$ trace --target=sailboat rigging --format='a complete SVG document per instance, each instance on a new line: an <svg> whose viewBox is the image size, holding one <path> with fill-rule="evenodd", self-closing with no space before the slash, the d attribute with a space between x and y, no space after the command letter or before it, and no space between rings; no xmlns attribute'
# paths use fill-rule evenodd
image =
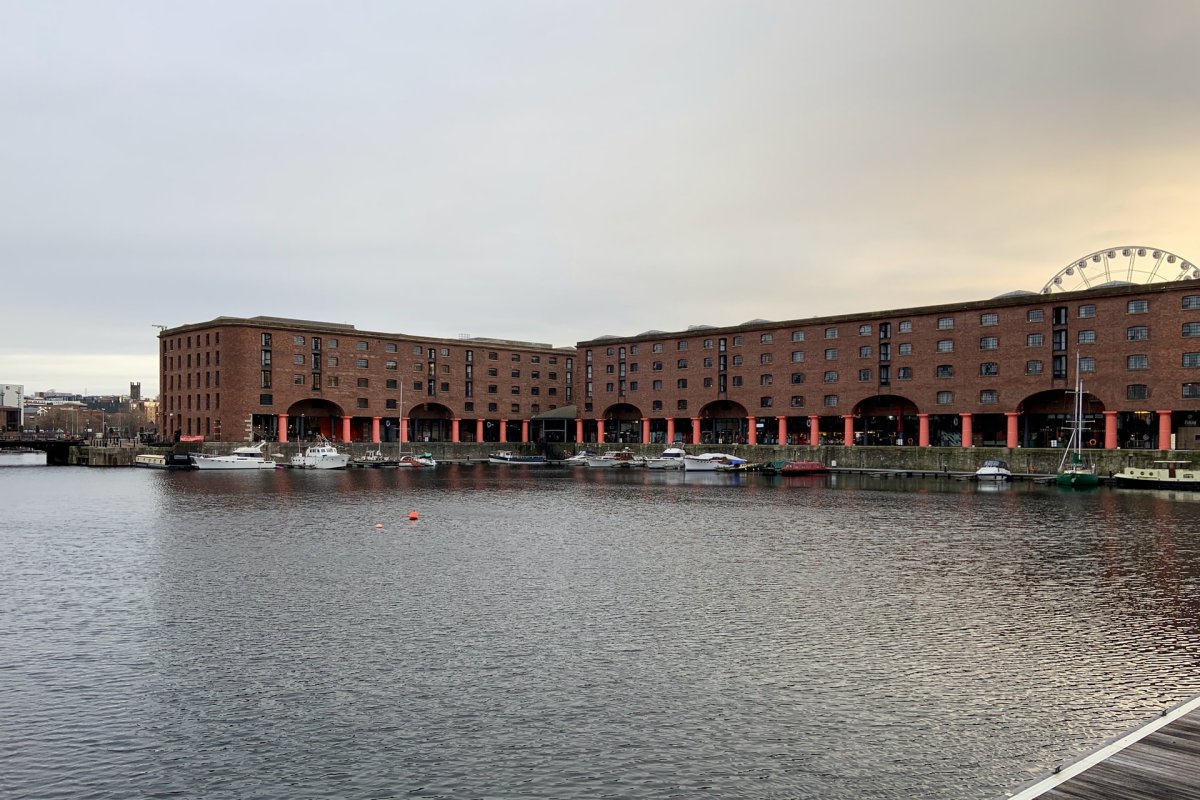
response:
<svg viewBox="0 0 1200 800"><path fill-rule="evenodd" d="M1080 358L1077 352L1075 373L1074 406L1070 429L1070 436L1057 473L1057 483L1061 486L1077 488L1095 487L1100 483L1094 465L1083 464L1082 449L1085 424L1083 417L1083 390L1080 369Z"/></svg>

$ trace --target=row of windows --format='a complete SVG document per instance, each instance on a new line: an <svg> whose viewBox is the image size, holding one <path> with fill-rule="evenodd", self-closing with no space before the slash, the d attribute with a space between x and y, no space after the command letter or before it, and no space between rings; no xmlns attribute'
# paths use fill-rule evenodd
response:
<svg viewBox="0 0 1200 800"><path fill-rule="evenodd" d="M325 349L338 349L340 340L334 338L306 337L302 335L294 335L293 344L299 347L309 347L315 353ZM450 357L450 348L433 348L417 344L412 347L412 354L434 360L437 356ZM272 333L261 332L260 339L262 348L270 348L272 344ZM399 353L399 346L393 342L384 342L384 352L391 353ZM370 343L364 340L356 340L355 349L359 351L369 351ZM465 350L464 354L466 362L473 362L474 350ZM499 360L499 351L488 351L487 356L488 360ZM541 354L529 354L530 363L541 363ZM521 353L511 353L510 357L513 362L521 362L523 357ZM547 364L558 364L558 356L547 356Z"/></svg>

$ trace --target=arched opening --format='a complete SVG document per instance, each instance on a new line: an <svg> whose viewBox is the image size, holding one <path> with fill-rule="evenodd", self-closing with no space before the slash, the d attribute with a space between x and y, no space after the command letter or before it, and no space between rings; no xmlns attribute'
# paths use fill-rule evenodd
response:
<svg viewBox="0 0 1200 800"><path fill-rule="evenodd" d="M1021 416L1018 432L1020 446L1044 448L1061 448L1066 446L1070 436L1074 410L1074 394L1065 390L1049 390L1029 396L1018 406ZM1105 422L1103 415L1104 405L1098 398L1085 392L1083 399L1083 447L1104 447ZM1154 433L1149 422L1139 425L1132 421L1133 425L1127 426L1128 430L1138 435Z"/></svg>
<svg viewBox="0 0 1200 800"><path fill-rule="evenodd" d="M741 404L727 400L720 400L709 403L702 407L699 413L700 423L699 440L700 444L731 444L746 443L748 436L748 412Z"/></svg>
<svg viewBox="0 0 1200 800"><path fill-rule="evenodd" d="M288 421L287 440L307 441L322 437L332 440L340 437L340 422L345 413L339 405L331 401L318 398L312 398L292 403L287 412Z"/></svg>
<svg viewBox="0 0 1200 800"><path fill-rule="evenodd" d="M444 442L451 441L453 412L447 407L438 403L426 403L415 404L408 415L408 423L407 440L411 442Z"/></svg>
<svg viewBox="0 0 1200 800"><path fill-rule="evenodd" d="M919 433L917 413L919 408L910 400L899 395L878 395L861 400L854 408L855 425L854 436L856 445L875 446L904 444L908 445L917 443Z"/></svg>
<svg viewBox="0 0 1200 800"><path fill-rule="evenodd" d="M604 428L604 441L611 443L640 443L642 438L641 429L642 412L638 407L627 403L619 403L611 406L603 412Z"/></svg>

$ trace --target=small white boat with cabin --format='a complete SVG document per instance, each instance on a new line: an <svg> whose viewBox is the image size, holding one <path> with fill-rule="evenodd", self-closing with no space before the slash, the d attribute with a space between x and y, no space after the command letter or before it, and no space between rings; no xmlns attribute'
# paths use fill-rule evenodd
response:
<svg viewBox="0 0 1200 800"><path fill-rule="evenodd" d="M350 459L349 455L341 452L326 439L320 438L317 443L306 447L302 454L298 454L291 459L291 466L295 468L328 470L329 469L343 469L347 467Z"/></svg>
<svg viewBox="0 0 1200 800"><path fill-rule="evenodd" d="M684 458L687 452L681 448L670 447L664 450L659 456L647 459L645 465L647 469L666 470L680 470L684 468Z"/></svg>
<svg viewBox="0 0 1200 800"><path fill-rule="evenodd" d="M398 459L397 466L402 467L420 468L421 467L437 467L437 462L429 451L421 454L411 453L401 454Z"/></svg>
<svg viewBox="0 0 1200 800"><path fill-rule="evenodd" d="M747 460L725 453L711 452L694 455L685 455L683 459L685 471L704 472L714 472L719 471L723 468L745 465Z"/></svg>
<svg viewBox="0 0 1200 800"><path fill-rule="evenodd" d="M1006 461L998 459L987 459L979 469L975 472L975 480L983 482L1000 482L1012 480L1012 473Z"/></svg>
<svg viewBox="0 0 1200 800"><path fill-rule="evenodd" d="M1155 460L1150 467L1127 466L1114 476L1118 487L1133 488L1166 489L1200 490L1200 471L1191 466L1191 462L1186 460Z"/></svg>
<svg viewBox="0 0 1200 800"><path fill-rule="evenodd" d="M266 442L259 442L258 444L243 446L235 449L231 454L215 456L201 453L190 453L190 458L197 469L206 470L246 470L275 469L277 465L275 461L265 458L263 452Z"/></svg>
<svg viewBox="0 0 1200 800"><path fill-rule="evenodd" d="M503 450L489 453L488 462L494 464L529 465L546 465L548 461L545 456L539 455L522 455L509 450Z"/></svg>
<svg viewBox="0 0 1200 800"><path fill-rule="evenodd" d="M623 468L644 467L647 459L636 454L628 448L617 451L609 451L599 456L589 457L587 463L589 468Z"/></svg>

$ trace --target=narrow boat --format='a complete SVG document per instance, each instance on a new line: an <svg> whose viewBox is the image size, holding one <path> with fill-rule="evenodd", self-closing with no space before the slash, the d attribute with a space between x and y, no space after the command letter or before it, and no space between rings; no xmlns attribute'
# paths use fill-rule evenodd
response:
<svg viewBox="0 0 1200 800"><path fill-rule="evenodd" d="M276 461L264 458L263 449L266 443L261 442L255 445L249 445L237 448L230 455L213 456L200 453L190 453L190 459L197 469L206 470L243 470L276 469Z"/></svg>
<svg viewBox="0 0 1200 800"><path fill-rule="evenodd" d="M322 438L315 444L306 447L302 454L298 454L291 459L291 466L297 468L326 470L331 469L345 469L350 459L348 455L339 451L329 441Z"/></svg>
<svg viewBox="0 0 1200 800"><path fill-rule="evenodd" d="M1200 490L1200 471L1191 467L1191 462L1186 460L1155 460L1150 467L1126 467L1114 476L1118 487L1137 488Z"/></svg>
<svg viewBox="0 0 1200 800"><path fill-rule="evenodd" d="M194 468L191 458L187 454L169 453L164 454L152 453L142 453L134 455L134 467L168 470L185 470Z"/></svg>
<svg viewBox="0 0 1200 800"><path fill-rule="evenodd" d="M1012 473L1007 462L999 459L987 459L983 464L975 473L975 479L982 482L1000 482L1012 480Z"/></svg>
<svg viewBox="0 0 1200 800"><path fill-rule="evenodd" d="M684 456L684 471L709 472L719 471L720 467L745 465L748 461L726 453L711 452Z"/></svg>
<svg viewBox="0 0 1200 800"><path fill-rule="evenodd" d="M1099 477L1093 465L1084 464L1082 457L1082 446L1084 431L1084 423L1082 413L1084 395L1079 368L1079 355L1077 352L1076 367L1076 382L1074 392L1074 405L1070 436L1056 478L1058 485L1074 488L1087 488L1099 486Z"/></svg>
<svg viewBox="0 0 1200 800"><path fill-rule="evenodd" d="M789 460L779 466L776 470L779 474L788 475L797 475L818 474L827 473L829 470L827 466L821 462L812 460Z"/></svg>
<svg viewBox="0 0 1200 800"><path fill-rule="evenodd" d="M644 467L646 463L646 458L637 455L628 448L617 451L609 451L601 455L588 458L587 463L590 468L623 468Z"/></svg>
<svg viewBox="0 0 1200 800"><path fill-rule="evenodd" d="M684 468L684 458L687 452L681 448L676 448L672 447L666 449L657 457L647 459L645 465L647 469L666 470L680 470Z"/></svg>
<svg viewBox="0 0 1200 800"><path fill-rule="evenodd" d="M531 465L546 465L548 461L545 456L539 455L521 455L509 450L491 452L488 459L489 463L496 464Z"/></svg>

